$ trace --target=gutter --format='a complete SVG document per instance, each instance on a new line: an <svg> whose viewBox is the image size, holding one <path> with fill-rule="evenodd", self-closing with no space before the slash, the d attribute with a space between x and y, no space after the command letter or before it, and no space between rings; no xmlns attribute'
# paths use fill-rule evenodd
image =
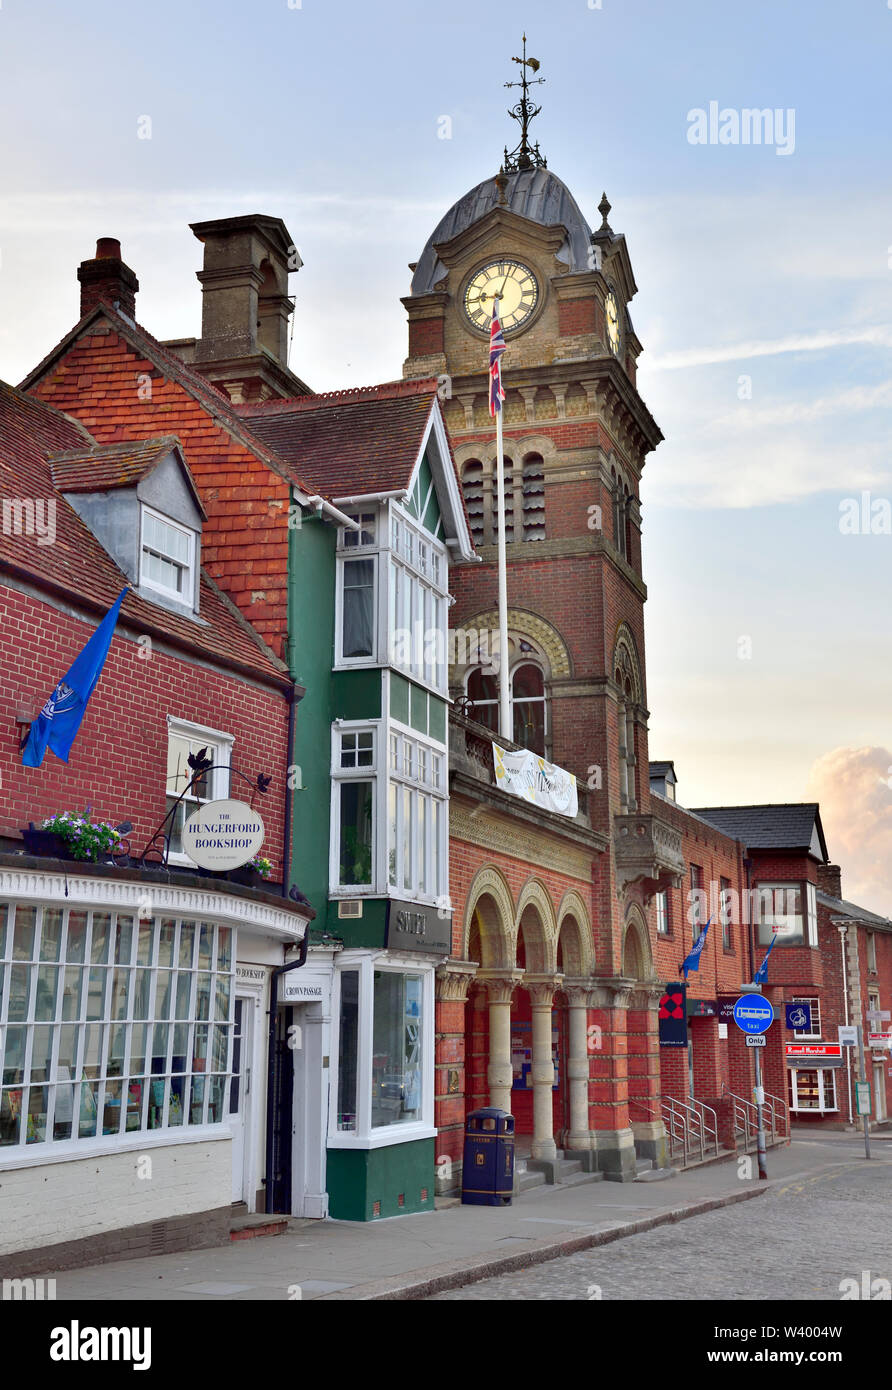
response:
<svg viewBox="0 0 892 1390"><path fill-rule="evenodd" d="M341 524L356 532L361 529L361 524L355 521L344 513L340 511L320 495L314 495L306 497L306 503L314 505L317 511L323 511L329 514Z"/></svg>
<svg viewBox="0 0 892 1390"><path fill-rule="evenodd" d="M398 499L408 498L409 494L408 489L400 489L396 490L334 498L336 504L354 505L374 502L393 498Z"/></svg>

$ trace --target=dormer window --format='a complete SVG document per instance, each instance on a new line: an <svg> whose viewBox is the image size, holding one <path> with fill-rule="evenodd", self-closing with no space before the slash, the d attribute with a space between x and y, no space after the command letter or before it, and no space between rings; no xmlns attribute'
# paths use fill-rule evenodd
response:
<svg viewBox="0 0 892 1390"><path fill-rule="evenodd" d="M195 544L195 532L177 524L143 504L141 518L140 585L149 588L170 599L192 607L194 588Z"/></svg>

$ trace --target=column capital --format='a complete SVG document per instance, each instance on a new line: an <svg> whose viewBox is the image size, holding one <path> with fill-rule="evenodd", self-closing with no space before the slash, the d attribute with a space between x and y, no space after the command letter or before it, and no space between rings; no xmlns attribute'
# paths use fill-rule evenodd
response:
<svg viewBox="0 0 892 1390"><path fill-rule="evenodd" d="M640 981L632 991L630 999L630 1007L636 1009L656 1009L665 991L665 985L659 981Z"/></svg>
<svg viewBox="0 0 892 1390"><path fill-rule="evenodd" d="M628 1009L633 989L637 983L633 977L614 976L610 977L593 977L593 1007L609 1009Z"/></svg>
<svg viewBox="0 0 892 1390"><path fill-rule="evenodd" d="M523 971L516 969L511 970L479 970L475 979L486 986L490 1003L510 1004L515 989L523 978Z"/></svg>
<svg viewBox="0 0 892 1390"><path fill-rule="evenodd" d="M594 1007L594 981L589 977L577 977L565 976L562 985L563 991L567 997L570 1007Z"/></svg>
<svg viewBox="0 0 892 1390"><path fill-rule="evenodd" d="M478 972L479 967L475 962L451 959L436 968L436 996L438 1000L465 1002L469 986Z"/></svg>
<svg viewBox="0 0 892 1390"><path fill-rule="evenodd" d="M533 1007L550 1007L553 1002L555 992L562 987L563 976L559 974L534 973L526 972L523 978L523 986L529 991Z"/></svg>

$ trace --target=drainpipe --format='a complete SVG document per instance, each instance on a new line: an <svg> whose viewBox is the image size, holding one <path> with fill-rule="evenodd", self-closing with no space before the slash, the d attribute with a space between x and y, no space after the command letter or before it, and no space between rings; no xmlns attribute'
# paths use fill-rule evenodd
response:
<svg viewBox="0 0 892 1390"><path fill-rule="evenodd" d="M293 802L294 790L291 785L290 768L293 764L296 715L296 708L306 693L305 686L295 685L288 693L289 709L287 740L287 750L288 768L285 783L285 812L282 883L282 897L288 897L291 857Z"/></svg>
<svg viewBox="0 0 892 1390"><path fill-rule="evenodd" d="M304 966L307 958L309 942L309 920L305 924L304 934L299 945L299 954L297 960L273 969L270 979L270 998L268 1044L267 1091L265 1186L266 1202L268 1206L273 1187L272 1138L275 1115L275 1100L273 1087L278 999L278 980L279 976Z"/></svg>
<svg viewBox="0 0 892 1390"><path fill-rule="evenodd" d="M747 936L749 963L749 981L753 980L755 971L753 934L754 927L752 919L751 874L753 860L744 852L743 863L745 872L748 925Z"/></svg>

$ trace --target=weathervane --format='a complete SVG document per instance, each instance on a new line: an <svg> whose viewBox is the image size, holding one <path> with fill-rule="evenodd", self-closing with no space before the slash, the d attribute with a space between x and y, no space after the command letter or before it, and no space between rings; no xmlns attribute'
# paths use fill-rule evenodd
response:
<svg viewBox="0 0 892 1390"><path fill-rule="evenodd" d="M512 61L520 65L522 70L522 79L520 83L510 82L504 84L507 88L522 87L521 100L507 113L521 125L521 142L510 154L505 146L503 168L507 172L519 172L534 167L547 167L547 162L540 152L538 143L531 145L528 139L529 124L541 110L540 106L534 105L529 96L529 86L543 84L546 79L534 78L531 82L527 75L527 67L535 74L541 65L537 59L526 56L526 36L524 32L523 37L523 58L513 57Z"/></svg>

